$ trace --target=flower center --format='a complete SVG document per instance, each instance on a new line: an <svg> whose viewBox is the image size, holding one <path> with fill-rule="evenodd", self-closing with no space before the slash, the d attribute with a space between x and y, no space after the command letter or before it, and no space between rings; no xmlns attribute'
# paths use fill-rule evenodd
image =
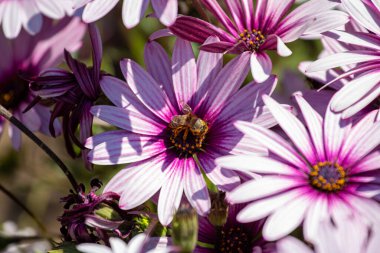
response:
<svg viewBox="0 0 380 253"><path fill-rule="evenodd" d="M239 227L233 227L231 228L225 229L225 228L220 232L219 239L215 246L216 248L216 252L221 253L251 253L252 251L252 247L248 235L244 230Z"/></svg>
<svg viewBox="0 0 380 253"><path fill-rule="evenodd" d="M174 147L178 151L179 156L184 155L191 155L201 150L204 141L209 128L206 122L200 118L193 114L190 107L186 105L183 110L184 115L178 115L174 116L168 126L170 133L170 146Z"/></svg>
<svg viewBox="0 0 380 253"><path fill-rule="evenodd" d="M266 37L262 34L260 30L253 29L252 32L246 29L241 33L240 34L238 40L238 42L244 44L247 48L248 50L253 51L258 51L259 47L265 42Z"/></svg>
<svg viewBox="0 0 380 253"><path fill-rule="evenodd" d="M313 166L309 175L309 180L311 185L318 190L326 192L335 192L341 190L344 186L346 182L346 173L344 168L337 163L325 162L320 162Z"/></svg>
<svg viewBox="0 0 380 253"><path fill-rule="evenodd" d="M13 109L18 107L20 103L26 99L28 95L28 83L25 81L19 78L14 78L16 79L12 79L6 80L3 84L1 81L0 86L0 104L6 108L7 109Z"/></svg>

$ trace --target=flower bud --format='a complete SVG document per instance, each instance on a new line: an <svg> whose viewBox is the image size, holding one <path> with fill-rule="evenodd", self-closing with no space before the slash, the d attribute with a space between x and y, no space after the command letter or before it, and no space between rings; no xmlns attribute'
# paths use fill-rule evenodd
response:
<svg viewBox="0 0 380 253"><path fill-rule="evenodd" d="M172 226L172 230L173 236L172 234L174 244L181 247L182 252L192 252L196 246L197 241L198 225L198 219L196 211L192 208L187 205L182 205L178 210L173 219Z"/></svg>
<svg viewBox="0 0 380 253"><path fill-rule="evenodd" d="M228 204L225 199L225 193L223 192L218 192L218 193L211 195L211 208L208 217L209 220L212 225L220 227L224 225L227 221L228 213Z"/></svg>

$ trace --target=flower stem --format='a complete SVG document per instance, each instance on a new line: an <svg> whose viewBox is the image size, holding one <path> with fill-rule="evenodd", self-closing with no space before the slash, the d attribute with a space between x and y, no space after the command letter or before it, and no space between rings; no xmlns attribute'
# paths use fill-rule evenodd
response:
<svg viewBox="0 0 380 253"><path fill-rule="evenodd" d="M74 189L74 191L78 193L78 184L68 168L56 154L42 141L32 132L21 122L16 118L5 108L1 105L0 106L0 115L7 119L9 121L19 129L33 141L59 166L70 182L72 186Z"/></svg>
<svg viewBox="0 0 380 253"><path fill-rule="evenodd" d="M40 228L42 232L46 235L47 234L47 230L45 227L32 212L30 209L29 209L15 196L1 184L0 185L0 190L22 208L36 223Z"/></svg>

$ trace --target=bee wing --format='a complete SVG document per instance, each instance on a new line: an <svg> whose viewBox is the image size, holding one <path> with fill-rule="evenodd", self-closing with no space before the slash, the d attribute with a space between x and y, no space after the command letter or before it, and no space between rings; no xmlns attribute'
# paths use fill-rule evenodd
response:
<svg viewBox="0 0 380 253"><path fill-rule="evenodd" d="M192 111L191 107L187 104L185 104L182 109L182 111L184 114L188 114L192 113Z"/></svg>
<svg viewBox="0 0 380 253"><path fill-rule="evenodd" d="M187 115L175 115L177 116L173 116L171 120L170 125L172 127L182 126L186 124L187 119Z"/></svg>

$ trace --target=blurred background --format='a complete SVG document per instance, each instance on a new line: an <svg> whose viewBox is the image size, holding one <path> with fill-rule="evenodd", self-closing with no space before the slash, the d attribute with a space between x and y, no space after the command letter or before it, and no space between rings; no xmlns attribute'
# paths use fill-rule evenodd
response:
<svg viewBox="0 0 380 253"><path fill-rule="evenodd" d="M24 136L21 149L16 151L12 148L7 134L3 134L0 139L0 182L36 214L48 229L49 234L59 236L60 225L56 218L64 212L59 199L68 194L70 185L68 181L57 165L32 142ZM155 18L145 18L136 28L128 30L122 25L121 10L122 0L115 9L97 23L102 35L103 45L103 57L102 70L123 79L119 68L119 61L123 58L132 58L144 67L144 46L150 34L158 29L163 28ZM275 52L270 52L274 67L273 72L279 76L280 81L274 96L283 103L287 102L290 94L294 91L308 87L306 80L298 70L298 64L303 61L316 59L321 49L320 43L316 41L300 40L287 45L294 52L290 57L284 58L279 57ZM74 160L66 154L62 137L54 138L38 134L41 139L52 149L56 152L71 170L78 182L84 183L88 191L90 179L98 178L105 183L124 166L95 166L94 172L88 172L80 159ZM37 227L33 220L0 191L0 224L8 220L14 221L21 227ZM197 6L197 1L189 1L181 0L179 13L195 16L204 15L203 9ZM76 57L91 66L91 46L87 36L81 49L76 53ZM170 52L175 41L172 37L158 40ZM94 133L102 132L105 126L94 126ZM197 45L194 45L194 49L197 55ZM233 56L226 56L227 61ZM61 67L66 67L63 63ZM147 14L151 13L150 9ZM250 77L245 81L249 81Z"/></svg>

